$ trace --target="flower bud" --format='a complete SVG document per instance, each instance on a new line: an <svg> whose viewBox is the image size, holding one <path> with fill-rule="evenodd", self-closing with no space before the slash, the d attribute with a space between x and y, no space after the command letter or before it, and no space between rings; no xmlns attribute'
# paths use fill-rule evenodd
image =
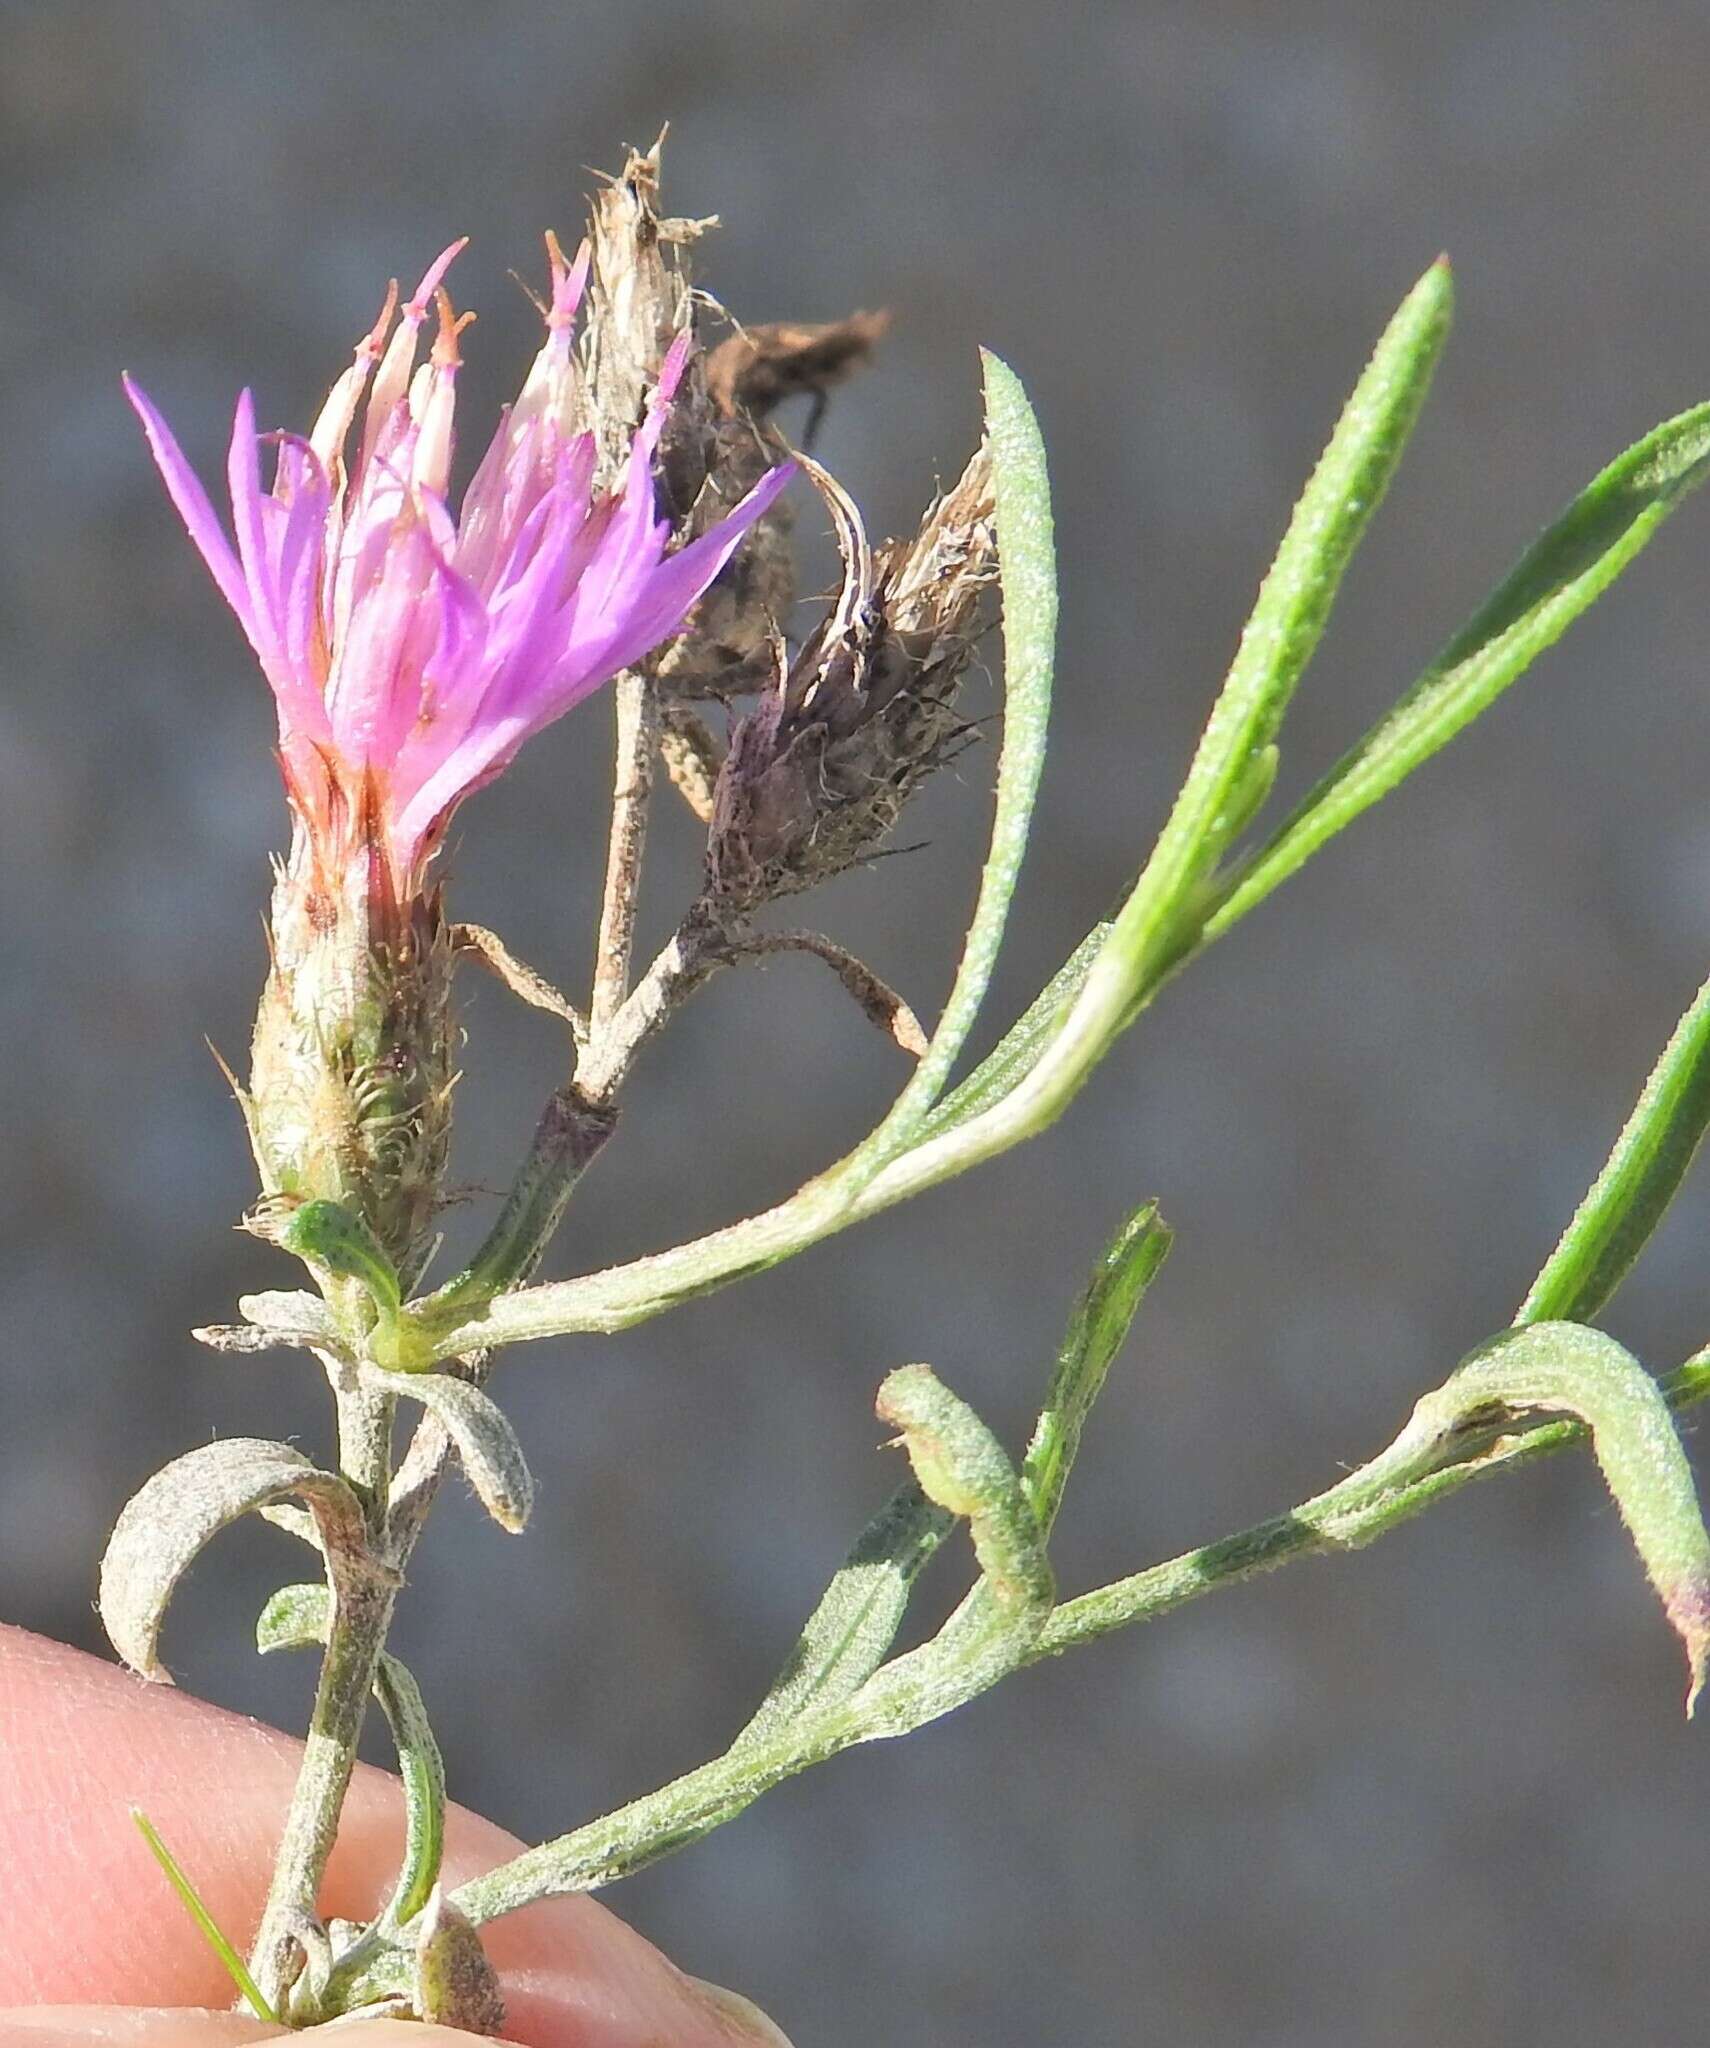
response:
<svg viewBox="0 0 1710 2048"><path fill-rule="evenodd" d="M399 902L380 858L327 866L308 832L299 830L276 876L270 923L271 965L254 1026L250 1082L241 1095L263 1188L269 1197L338 1202L362 1218L409 1283L426 1252L448 1158L456 1035L450 1002L453 952L436 887Z"/></svg>

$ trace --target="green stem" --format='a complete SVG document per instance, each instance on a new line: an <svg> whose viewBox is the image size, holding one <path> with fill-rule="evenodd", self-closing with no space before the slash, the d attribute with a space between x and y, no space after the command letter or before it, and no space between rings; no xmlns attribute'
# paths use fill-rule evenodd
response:
<svg viewBox="0 0 1710 2048"><path fill-rule="evenodd" d="M528 1155L513 1182L498 1218L466 1269L438 1293L436 1304L474 1306L526 1280L552 1237L578 1181L616 1128L616 1110L589 1099L575 1084L556 1090L542 1112Z"/></svg>
<svg viewBox="0 0 1710 2048"><path fill-rule="evenodd" d="M396 1582L376 1572L335 1591L328 1641L301 1764L251 1960L252 1971L271 2004L282 2010L293 1978L297 1945L292 1929L302 1915L314 1917L320 1887L357 1757L357 1747L396 1595Z"/></svg>
<svg viewBox="0 0 1710 2048"><path fill-rule="evenodd" d="M1589 1438L1584 1423L1553 1421L1521 1432L1493 1428L1468 1438L1465 1455L1433 1472L1401 1479L1381 1473L1382 1458L1333 1488L1284 1514L1061 1604L1050 1616L1027 1661L1054 1655L1136 1622L1154 1619L1220 1586L1235 1583L1299 1557L1360 1548L1489 1473L1535 1462ZM1664 1397L1677 1412L1710 1397L1710 1353L1688 1361L1661 1386Z"/></svg>
<svg viewBox="0 0 1710 2048"><path fill-rule="evenodd" d="M1415 1453L1387 1451L1328 1491L1282 1515L1060 1605L1037 1632L960 1631L949 1659L942 1638L887 1665L853 1695L798 1717L761 1742L750 1741L623 1809L522 1855L462 1887L453 1902L479 1925L545 1896L600 1888L705 1835L785 1779L859 1743L902 1735L961 1706L1012 1671L1135 1623L1156 1618L1210 1592L1300 1557L1359 1548L1482 1476L1553 1454L1589 1435L1578 1422L1551 1422L1529 1430L1468 1432L1455 1464L1419 1473ZM1710 1353L1688 1362L1662 1388L1676 1410L1710 1397Z"/></svg>
<svg viewBox="0 0 1710 2048"><path fill-rule="evenodd" d="M316 1915L319 1890L333 1845L402 1575L381 1564L376 1551L384 1528L390 1481L394 1402L351 1383L336 1364L328 1366L338 1408L340 1470L363 1503L371 1550L366 1569L345 1570L333 1586L328 1635L310 1725L251 1959L251 1969L272 2006L282 2011L299 1962L295 1926Z"/></svg>

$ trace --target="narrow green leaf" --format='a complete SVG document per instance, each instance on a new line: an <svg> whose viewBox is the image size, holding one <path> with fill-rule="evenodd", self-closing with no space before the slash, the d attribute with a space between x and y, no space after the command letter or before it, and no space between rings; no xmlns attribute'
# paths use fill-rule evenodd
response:
<svg viewBox="0 0 1710 2048"><path fill-rule="evenodd" d="M903 1620L915 1579L954 1524L954 1517L911 1482L898 1490L861 1533L810 1618L792 1654L732 1749L770 1737L782 1724L813 1708L853 1694L883 1661Z"/></svg>
<svg viewBox="0 0 1710 2048"><path fill-rule="evenodd" d="M222 1932L187 1876L145 1814L136 1807L129 1809L133 1822L206 1943L258 2018L272 2025L281 2025L280 2017L256 1985L241 1954Z"/></svg>
<svg viewBox="0 0 1710 2048"><path fill-rule="evenodd" d="M1503 584L1402 699L1314 788L1267 844L1243 861L1226 880L1204 929L1206 940L1217 938L1305 863L1322 845L1429 759L1484 710L1607 589L1643 548L1678 503L1710 473L1710 404L1661 425L1605 469L1526 553Z"/></svg>
<svg viewBox="0 0 1710 2048"><path fill-rule="evenodd" d="M872 1186L873 1206L899 1199L1008 1148L1053 1122L1170 971L1197 944L1209 878L1228 843L1264 794L1275 771L1274 742L1287 706L1323 631L1346 567L1400 460L1447 333L1453 282L1441 260L1416 285L1385 330L1295 510L1168 819L1141 874L1075 994L1016 1086L983 1113L918 1144Z"/></svg>
<svg viewBox="0 0 1710 2048"><path fill-rule="evenodd" d="M1687 1010L1648 1079L1608 1159L1515 1316L1516 1325L1548 1320L1588 1321L1596 1317L1611 1298L1669 1208L1710 1126L1710 982L1704 984Z"/></svg>
<svg viewBox="0 0 1710 2048"><path fill-rule="evenodd" d="M443 1852L446 1787L442 1757L430 1725L420 1688L408 1667L389 1653L382 1653L373 1690L387 1720L398 1755L406 1805L406 1845L398 1885L381 1918L388 1925L404 1925L424 1909L439 1878Z"/></svg>
<svg viewBox="0 0 1710 2048"><path fill-rule="evenodd" d="M1175 952L1165 947L1148 975L1141 961L1135 1003L1142 1004L1191 951L1222 936L1347 825L1433 756L1488 707L1628 566L1676 504L1710 474L1710 405L1665 423L1606 469L1526 555L1503 585L1398 704L1325 777L1270 839L1221 880L1199 930L1178 933ZM1042 998L981 1068L943 1103L917 1137L920 1144L992 1107L1031 1073L1052 1036ZM1051 987L1064 1008L1079 993L1100 954L1094 940L1111 929L1103 924L1073 954Z"/></svg>
<svg viewBox="0 0 1710 2048"><path fill-rule="evenodd" d="M1159 1216L1155 1202L1136 1210L1106 1250L1076 1308L1062 1345L1051 1386L1021 1470L1022 1486L1042 1533L1048 1536L1057 1515L1087 1417L1103 1387L1110 1366L1127 1335L1145 1292L1170 1251L1172 1233Z"/></svg>
<svg viewBox="0 0 1710 2048"><path fill-rule="evenodd" d="M377 1925L387 1929L402 1926L423 1911L439 1878L443 1852L446 1787L443 1760L416 1680L400 1659L382 1651L373 1690L387 1720L399 1761L405 1803L406 1831L404 1855L397 1886ZM304 1583L281 1587L268 1601L256 1623L257 1648L263 1655L281 1649L323 1646L327 1638L332 1605L325 1585Z"/></svg>
<svg viewBox="0 0 1710 2048"><path fill-rule="evenodd" d="M1441 258L1409 293L1380 339L1300 500L1258 598L1180 794L1139 882L1119 915L1111 946L1128 958L1138 987L1143 987L1167 950L1177 943L1176 927L1192 908L1196 889L1253 809L1254 780L1267 789L1276 763L1267 758L1294 690L1323 633L1347 566L1405 450L1447 335L1453 306L1452 277Z"/></svg>
<svg viewBox="0 0 1710 2048"><path fill-rule="evenodd" d="M991 978L1023 860L1044 759L1053 683L1058 602L1052 505L1042 432L1017 376L999 357L982 349L987 433L990 441L1003 613L1004 677L1003 739L990 845L957 976L926 1053L888 1116L856 1158L889 1156L907 1144L938 1097L975 1021Z"/></svg>

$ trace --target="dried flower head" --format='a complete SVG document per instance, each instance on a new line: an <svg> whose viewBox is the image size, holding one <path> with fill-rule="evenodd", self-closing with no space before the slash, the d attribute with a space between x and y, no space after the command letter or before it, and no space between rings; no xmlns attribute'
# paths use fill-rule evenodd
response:
<svg viewBox="0 0 1710 2048"><path fill-rule="evenodd" d="M395 287L308 435L257 436L250 394L238 400L228 466L235 548L159 411L131 381L125 382L174 503L258 657L278 704L281 755L289 798L326 874L378 854L398 897L412 896L457 804L504 769L526 740L673 632L789 478L786 464L770 468L726 516L671 554L672 523L656 509L654 459L689 355L688 333L676 335L610 487L596 483L603 452L587 418L571 336L590 256L567 265L549 236L552 281L545 343L454 515L448 497L462 326L442 282L461 242L438 257L399 314ZM439 332L428 362L416 366L421 328L435 306ZM261 438L275 445L272 488L261 487Z"/></svg>
<svg viewBox="0 0 1710 2048"><path fill-rule="evenodd" d="M716 788L707 857L708 897L715 914L740 917L767 901L809 887L868 858L889 834L909 797L970 732L956 708L956 690L983 630L984 598L997 570L990 456L983 444L954 488L932 505L917 536L870 549L854 504L823 470L801 458L836 519L846 567L840 600L763 702L737 722Z"/></svg>

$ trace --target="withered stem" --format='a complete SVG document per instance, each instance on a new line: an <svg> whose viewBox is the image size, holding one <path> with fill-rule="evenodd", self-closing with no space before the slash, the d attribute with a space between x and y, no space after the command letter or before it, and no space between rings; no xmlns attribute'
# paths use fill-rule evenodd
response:
<svg viewBox="0 0 1710 2048"><path fill-rule="evenodd" d="M591 1043L596 1056L628 994L650 797L659 732L657 687L651 676L631 669L620 675L613 686L616 728L614 792L606 874L589 1017Z"/></svg>
<svg viewBox="0 0 1710 2048"><path fill-rule="evenodd" d="M802 928L775 932L747 933L729 940L728 958L758 958L783 952L801 952L815 957L827 965L871 1022L916 1059L925 1053L928 1041L918 1019L908 1003L856 955L823 934Z"/></svg>

